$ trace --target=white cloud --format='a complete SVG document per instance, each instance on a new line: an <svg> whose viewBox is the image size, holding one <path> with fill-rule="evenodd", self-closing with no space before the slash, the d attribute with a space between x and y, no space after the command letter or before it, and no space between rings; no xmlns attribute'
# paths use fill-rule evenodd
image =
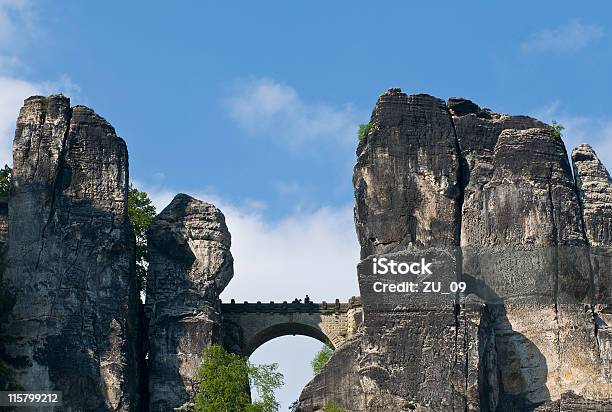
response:
<svg viewBox="0 0 612 412"><path fill-rule="evenodd" d="M604 30L601 26L594 24L584 24L577 20L572 20L567 23L554 29L542 30L531 34L527 40L520 45L523 52L545 52L562 54L563 53L572 53L580 50L604 36Z"/></svg>
<svg viewBox="0 0 612 412"><path fill-rule="evenodd" d="M581 144L586 143L591 145L608 170L612 172L612 117L603 117L583 116L573 115L562 110L562 106L560 102L555 102L534 116L550 124L554 120L564 126L563 139L569 154L576 147Z"/></svg>
<svg viewBox="0 0 612 412"><path fill-rule="evenodd" d="M228 225L233 236L233 252L235 256L236 277L223 294L226 299L233 297L250 300L290 300L296 297L303 298L306 293L315 301L339 299L345 300L352 295L358 295L356 268L359 250L354 229L352 207L348 206L343 208L322 208L314 212L291 215L273 223L267 222L259 215L225 206Z"/></svg>
<svg viewBox="0 0 612 412"><path fill-rule="evenodd" d="M281 301L304 297L306 293L314 300L333 301L336 297L343 301L358 293L356 267L359 251L354 228L352 205L338 208L323 207L313 212L296 212L275 221L268 221L258 209L233 205L217 197L201 193L189 193L194 197L215 204L225 215L228 227L232 235L232 252L235 262L235 276L222 295L223 301L233 298L239 301ZM176 192L165 189L148 188L135 182L139 186L150 195L159 213L171 200Z"/></svg>
<svg viewBox="0 0 612 412"><path fill-rule="evenodd" d="M33 95L42 94L62 93L74 97L79 91L78 86L74 84L68 76L63 76L57 81L34 82L15 77L13 73L17 71L27 71L27 66L17 54L22 51L24 45L35 33L35 16L30 0L0 0L0 88L1 92L0 97L0 168L5 164L12 164L12 142L14 135L15 125L19 110L26 98Z"/></svg>
<svg viewBox="0 0 612 412"><path fill-rule="evenodd" d="M0 90L3 90L0 94L0 166L7 164L12 164L12 139L15 128L15 124L19 110L23 103L24 98L39 93L39 90L36 85L25 81L4 77L0 77Z"/></svg>
<svg viewBox="0 0 612 412"><path fill-rule="evenodd" d="M233 94L226 101L230 115L247 133L285 141L293 150L308 141L318 139L328 139L343 143L354 143L356 132L359 122L363 122L363 116L356 112L350 104L336 106L320 103L308 103L302 100L294 88L268 79L259 79L240 83Z"/></svg>

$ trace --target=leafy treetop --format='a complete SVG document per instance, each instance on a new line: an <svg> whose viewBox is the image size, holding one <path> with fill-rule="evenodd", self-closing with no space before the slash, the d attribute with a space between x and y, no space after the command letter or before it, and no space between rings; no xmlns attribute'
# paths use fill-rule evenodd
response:
<svg viewBox="0 0 612 412"><path fill-rule="evenodd" d="M333 353L332 347L327 343L317 352L315 356L311 362L311 364L314 374L318 374L323 368L327 363L331 357Z"/></svg>
<svg viewBox="0 0 612 412"><path fill-rule="evenodd" d="M562 138L563 136L563 130L565 130L565 127L556 121L552 121L553 134L558 138Z"/></svg>
<svg viewBox="0 0 612 412"><path fill-rule="evenodd" d="M195 412L274 412L278 411L280 404L275 398L274 391L284 384L283 374L277 372L278 364L262 365L253 365L246 359L235 354L227 352L221 345L211 345L204 349L202 363L197 374L200 384L195 399ZM261 400L252 403L248 392L249 384L256 389Z"/></svg>
<svg viewBox="0 0 612 412"><path fill-rule="evenodd" d="M146 232L151 224L156 213L155 208L146 192L139 190L130 183L128 194L128 215L134 229L136 240L136 256L137 272L141 290L145 284L146 272L148 263L147 243Z"/></svg>
<svg viewBox="0 0 612 412"><path fill-rule="evenodd" d="M363 142L366 138L368 135L371 128L371 123L366 123L368 124L361 124L359 125L358 134L358 138L359 142Z"/></svg>

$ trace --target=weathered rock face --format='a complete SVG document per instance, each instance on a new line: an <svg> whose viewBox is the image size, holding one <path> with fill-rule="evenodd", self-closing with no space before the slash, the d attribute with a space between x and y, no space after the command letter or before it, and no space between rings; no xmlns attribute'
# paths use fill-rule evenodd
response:
<svg viewBox="0 0 612 412"><path fill-rule="evenodd" d="M219 301L218 296L233 276L233 261L230 251L231 238L222 213L214 206L180 193L154 220L148 232L149 256L149 266L146 296L146 314L148 319L149 369L149 411L168 411L174 408L190 409L197 387L197 370L201 363L201 355L204 348L211 343L221 343L222 337Z"/></svg>
<svg viewBox="0 0 612 412"><path fill-rule="evenodd" d="M591 333L594 325L590 308L575 303L590 303L591 285L587 251L579 205L562 141L554 135L549 127L529 117L500 115L478 108L454 114L454 121L463 157L465 161L461 240L463 260L463 277L473 282L477 293L489 302L500 301L506 305L488 305L486 321L481 324L495 344L485 347L481 389L490 409L525 409L551 399L559 399L562 393L571 390L594 395L602 386L587 387L582 383L597 375L597 346ZM597 397L605 397L606 388Z"/></svg>
<svg viewBox="0 0 612 412"><path fill-rule="evenodd" d="M599 375L598 348L593 334L594 322L590 307L591 277L587 245L582 224L581 211L563 144L550 128L532 128L524 130L508 129L500 134L493 153L491 178L473 196L465 197L464 210L479 212L464 214L462 223L463 271L465 277L473 279L487 288L477 292L491 302L497 299L505 303L504 309L490 306L490 326L495 336L495 346L488 356L496 363L488 369L501 371L498 387L491 383L484 387L492 401L491 408L524 408L560 398L563 393L570 391L605 399L610 388L599 383L591 385L584 383ZM488 381L499 379L489 375Z"/></svg>
<svg viewBox="0 0 612 412"><path fill-rule="evenodd" d="M453 120L460 149L460 156L462 161L461 178L461 184L464 190L461 214L461 239L462 245L478 242L485 233L479 231L470 223L479 218L482 211L484 185L490 182L494 174L493 153L501 132L506 129L524 130L530 128L546 128L545 124L529 117L523 116L511 116L494 113L487 109L482 109L467 99L451 98L449 102L449 108L453 116Z"/></svg>
<svg viewBox="0 0 612 412"><path fill-rule="evenodd" d="M328 402L341 405L351 412L382 412L418 410L426 411L479 410L478 368L480 360L478 354L479 328L481 305L463 305L458 311L451 306L423 308L419 310L370 313L364 328L336 351L324 369L305 387L300 396L300 411L322 411Z"/></svg>
<svg viewBox="0 0 612 412"><path fill-rule="evenodd" d="M8 261L5 275L15 299L15 304L2 330L7 340L4 350L16 372L17 381L27 390L62 390L66 410L117 411L137 410L139 406L139 354L138 293L135 273L134 238L127 214L128 157L125 143L105 120L86 107L78 106L71 108L69 100L61 95L27 98L19 116L13 148L14 153L13 182L9 207Z"/></svg>
<svg viewBox="0 0 612 412"><path fill-rule="evenodd" d="M612 304L612 192L612 181L609 174L590 146L582 145L572 151L572 157L576 182L583 209L583 216L587 240L591 247L591 256L595 282L594 296L596 304Z"/></svg>
<svg viewBox="0 0 612 412"><path fill-rule="evenodd" d="M357 162L353 176L356 200L355 219L362 259L370 255L400 251L410 244L418 246L445 246L458 244L459 170L459 159L456 140L450 115L443 101L427 95L408 96L397 89L392 89L380 97L372 114L370 131L367 137L357 148Z"/></svg>
<svg viewBox="0 0 612 412"><path fill-rule="evenodd" d="M458 280L460 265L458 253L461 203L460 168L460 153L450 113L443 101L427 95L408 96L397 89L392 89L380 97L372 115L370 133L357 149L358 158L353 177L356 198L355 217L362 258L358 271L365 321L362 333L340 349L325 368L304 390L300 398L300 411L322 410L327 401L337 402L352 411L393 411L429 408L442 411L463 409L478 410L478 347L481 304L455 306L454 296L444 297L440 295L406 299L406 295L383 295L372 292L372 281L377 278L369 269L372 255L396 260L417 261L421 256L432 262L434 272L443 274L447 280ZM348 384L349 390L338 390Z"/></svg>
<svg viewBox="0 0 612 412"><path fill-rule="evenodd" d="M610 307L612 300L612 181L609 174L590 146L582 145L572 151L572 157L574 168L574 174L582 206L584 223L587 239L590 245L590 255L593 274L594 314L596 327L595 331L599 350L600 363L607 382L612 382L612 311Z"/></svg>
<svg viewBox="0 0 612 412"><path fill-rule="evenodd" d="M380 97L372 116L370 132L357 149L358 158L353 179L356 197L355 220L363 258L358 270L365 319L363 330L333 356L326 368L305 388L300 398L302 411L322 410L326 401L338 402L351 411L450 410L514 411L543 410L585 410L589 407L606 405L612 397L610 374L610 338L606 310L592 309L593 271L603 267L606 274L595 275L601 295L608 285L609 262L593 261L593 245L610 238L610 215L604 214L611 203L607 198L609 178L589 153L577 156L592 163L574 166L587 170L581 193L582 202L594 204L591 215L586 205L584 218L563 143L546 124L528 117L500 115L464 99L450 98L448 105L430 96L407 96L394 88ZM390 279L367 271L372 258L412 259L437 253L439 259L429 258L444 276L467 282L469 290L450 299L372 294L373 281ZM609 258L608 250L599 253Z"/></svg>

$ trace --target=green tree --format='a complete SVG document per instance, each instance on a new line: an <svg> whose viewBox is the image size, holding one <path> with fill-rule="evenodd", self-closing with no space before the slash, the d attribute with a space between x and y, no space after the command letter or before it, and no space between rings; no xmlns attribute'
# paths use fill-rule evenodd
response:
<svg viewBox="0 0 612 412"><path fill-rule="evenodd" d="M244 359L237 355L227 352L221 345L211 345L204 349L202 363L196 375L200 381L199 389L195 398L195 412L240 412L246 409L250 403L250 398L248 394L248 366Z"/></svg>
<svg viewBox="0 0 612 412"><path fill-rule="evenodd" d="M279 410L280 405L275 396L275 390L282 386L284 383L284 377L281 373L277 371L278 367L276 363L272 364L254 365L247 361L249 369L249 376L251 387L255 388L260 399L260 401L253 403L257 411L266 412L275 412Z"/></svg>
<svg viewBox="0 0 612 412"><path fill-rule="evenodd" d="M200 384L195 400L195 412L277 412L280 406L273 392L283 384L283 375L277 371L278 364L262 365L253 365L246 359L235 354L229 353L220 345L210 345L204 350L202 363L198 371L198 377ZM256 390L261 400L251 403L248 390L250 385Z"/></svg>
<svg viewBox="0 0 612 412"><path fill-rule="evenodd" d="M358 138L359 142L363 142L366 138L371 128L371 123L366 123L368 124L361 124L359 125L358 134Z"/></svg>
<svg viewBox="0 0 612 412"><path fill-rule="evenodd" d="M558 138L562 138L563 136L563 130L565 130L565 127L556 121L552 121L553 134Z"/></svg>
<svg viewBox="0 0 612 412"><path fill-rule="evenodd" d="M128 215L134 229L136 240L136 258L137 272L140 289L144 289L146 282L146 276L148 264L148 259L147 238L146 233L156 213L155 208L146 192L139 190L130 183L128 194Z"/></svg>
<svg viewBox="0 0 612 412"><path fill-rule="evenodd" d="M311 362L311 364L314 374L318 374L323 368L327 363L331 357L333 353L333 349L329 343L326 343L315 355L315 356Z"/></svg>
<svg viewBox="0 0 612 412"><path fill-rule="evenodd" d="M5 164L4 168L0 169L0 197L9 197L12 175L12 168Z"/></svg>

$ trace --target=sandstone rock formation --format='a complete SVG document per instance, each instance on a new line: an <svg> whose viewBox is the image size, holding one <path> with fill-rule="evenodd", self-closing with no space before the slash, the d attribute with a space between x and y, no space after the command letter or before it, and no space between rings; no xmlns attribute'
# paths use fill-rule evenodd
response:
<svg viewBox="0 0 612 412"><path fill-rule="evenodd" d="M222 342L219 295L233 277L233 260L230 251L231 238L222 213L214 206L180 193L154 220L148 232L149 263L146 297L146 314L148 319L149 411L187 410L191 408L197 385L197 370L201 363L202 350L209 344Z"/></svg>
<svg viewBox="0 0 612 412"><path fill-rule="evenodd" d="M393 88L379 98L372 116L368 136L358 145L354 179L356 201L355 218L362 259L358 271L365 317L363 330L335 353L326 368L306 386L300 397L302 411L322 410L327 401L339 403L352 411L397 411L401 410L470 411L586 410L607 405L611 398L609 320L606 308L592 306L595 283L600 297L606 296L609 285L610 191L608 175L589 149L581 148L573 152L580 199L563 144L550 127L530 117L500 115L464 99L452 98L446 103L426 95L408 96ZM412 259L438 253L442 275L468 282L467 294L456 294L454 300L371 293L374 276L368 270L372 258L391 257Z"/></svg>
<svg viewBox="0 0 612 412"><path fill-rule="evenodd" d="M127 214L128 156L125 142L117 136L112 126L91 110L82 106L70 107L70 100L58 94L48 97L35 96L27 99L19 115L13 148L14 152L13 180L9 206L8 260L5 275L16 303L2 328L5 355L16 372L17 381L26 390L62 390L66 410L110 411L130 411L139 409L139 375L141 371L139 349L138 294L135 274L134 238Z"/></svg>
<svg viewBox="0 0 612 412"><path fill-rule="evenodd" d="M355 216L358 237L361 245L361 257L403 250L410 244L419 246L428 245L444 246L457 244L459 195L459 158L451 118L443 101L427 95L408 96L397 89L393 89L381 96L373 112L368 136L357 148L357 161L353 178L356 199Z"/></svg>
<svg viewBox="0 0 612 412"><path fill-rule="evenodd" d="M223 214L214 206L180 193L155 219L148 232L149 260L145 313L138 298L133 233L127 215L128 158L126 146L109 123L84 106L73 106L61 95L27 98L18 119L14 145L14 167L10 201L0 200L0 283L8 283L9 300L0 289L0 368L9 365L17 383L27 390L61 390L66 411L192 411L202 350L214 342L247 354L266 340L292 332L330 339L339 347L323 370L302 390L299 411L323 411L327 402L338 403L351 412L445 411L571 411L612 410L612 180L592 148L585 144L572 151L573 175L564 144L550 126L530 117L497 114L461 97L446 102L427 95L407 95L393 88L379 98L372 115L368 135L359 143L353 178L355 189L355 223L362 254L358 274L362 302L349 307L308 304L254 304L252 313L227 303L224 322L219 296L233 276L231 241ZM467 289L430 294L374 293L374 282L422 281L465 282ZM385 258L408 262L428 261L433 272L394 275L373 273L373 260Z"/></svg>
<svg viewBox="0 0 612 412"><path fill-rule="evenodd" d="M602 367L602 372L608 382L612 381L612 310L610 306L612 302L612 181L609 174L591 147L587 145L581 145L572 152L575 179L582 205L585 230L590 247L591 266L593 275L593 284L595 328L595 334L599 349L600 362Z"/></svg>
<svg viewBox="0 0 612 412"><path fill-rule="evenodd" d="M359 144L353 179L356 199L355 220L363 260L358 270L364 313L364 327L362 332L339 350L324 369L304 390L299 399L303 411L322 410L326 401L338 402L351 411L395 411L429 407L433 410L479 410L478 380L478 333L482 305L478 303L456 306L454 298L435 295L426 300L406 299L402 296L371 293L370 256L411 260L423 256L431 257L437 270L443 272L449 280L458 280L460 265L458 251L461 220L461 182L459 148L450 114L443 101L427 95L408 96L397 89L392 89L380 97L372 115L370 131L366 139ZM352 385L349 391L337 392L344 385Z"/></svg>
<svg viewBox="0 0 612 412"><path fill-rule="evenodd" d="M523 130L511 129L502 131L494 148L492 161L493 173L477 195L465 199L464 205L469 211L479 210L478 214L469 214L463 219L462 242L464 260L463 273L486 287L487 291L475 290L490 302L504 302L498 307L494 304L489 306L488 327L495 343L486 358L494 363L482 367L487 371L483 387L488 394L489 408L503 410L524 409L556 399L568 391L597 391L597 384L588 389L585 377L597 375L597 346L592 333L594 327L590 306L590 279L588 251L582 225L580 208L563 143L550 128L531 128ZM574 351L577 344L582 350Z"/></svg>
<svg viewBox="0 0 612 412"><path fill-rule="evenodd" d="M609 174L590 146L584 144L573 150L572 155L575 179L583 209L583 215L586 237L590 245L591 257L595 283L594 288L594 298L596 304L612 304L612 181Z"/></svg>

